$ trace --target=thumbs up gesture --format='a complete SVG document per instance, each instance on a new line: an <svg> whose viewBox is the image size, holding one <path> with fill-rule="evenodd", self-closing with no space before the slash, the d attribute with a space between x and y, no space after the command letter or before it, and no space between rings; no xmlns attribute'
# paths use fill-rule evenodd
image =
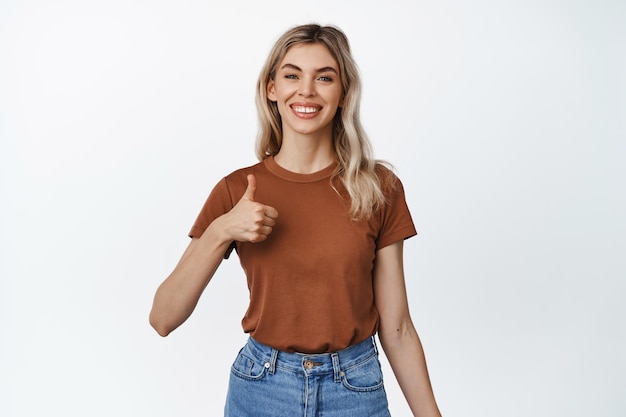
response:
<svg viewBox="0 0 626 417"><path fill-rule="evenodd" d="M225 229L231 238L236 241L256 243L265 240L271 232L275 224L278 213L276 209L270 206L260 203L255 200L256 186L256 178L252 173L247 176L248 185L243 195L239 201L225 216L227 216Z"/></svg>

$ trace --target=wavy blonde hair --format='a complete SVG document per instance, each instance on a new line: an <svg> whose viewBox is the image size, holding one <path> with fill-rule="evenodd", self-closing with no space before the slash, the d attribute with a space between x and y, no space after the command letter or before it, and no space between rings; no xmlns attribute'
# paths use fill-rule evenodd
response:
<svg viewBox="0 0 626 417"><path fill-rule="evenodd" d="M332 179L339 178L351 199L350 213L354 219L366 219L385 202L376 166L380 162L373 159L371 146L360 121L361 83L357 65L352 57L348 40L344 33L336 27L309 24L294 27L283 34L276 42L271 50L257 82L256 101L259 120L259 131L256 148L257 157L261 160L277 154L282 146L282 124L277 104L268 99L267 88L269 81L274 79L277 67L291 46L306 43L318 43L325 46L338 63L343 95L343 107L337 110L333 123L333 144L339 166Z"/></svg>

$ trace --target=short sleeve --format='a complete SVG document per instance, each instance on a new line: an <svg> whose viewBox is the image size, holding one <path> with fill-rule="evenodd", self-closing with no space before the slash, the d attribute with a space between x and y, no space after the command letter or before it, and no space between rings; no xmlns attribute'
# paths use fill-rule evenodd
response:
<svg viewBox="0 0 626 417"><path fill-rule="evenodd" d="M189 237L196 238L200 238L207 228L215 219L231 210L234 206L225 177L220 182L218 182L211 192L200 212L196 220L188 233ZM234 242L229 247L224 257L228 258L234 247Z"/></svg>
<svg viewBox="0 0 626 417"><path fill-rule="evenodd" d="M394 175L391 171L387 171L386 178L381 181L383 185L383 190L386 200L383 206L380 210L380 229L376 243L377 250L389 245L400 240L407 239L417 234L409 209L406 202L404 190L402 183L398 177Z"/></svg>

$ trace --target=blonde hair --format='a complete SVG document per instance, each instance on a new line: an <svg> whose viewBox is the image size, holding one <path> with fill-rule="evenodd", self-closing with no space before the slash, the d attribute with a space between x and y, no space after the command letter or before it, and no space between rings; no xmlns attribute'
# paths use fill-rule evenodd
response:
<svg viewBox="0 0 626 417"><path fill-rule="evenodd" d="M257 84L256 101L259 120L259 131L256 148L257 157L261 160L277 154L282 146L282 126L277 104L268 99L267 88L269 81L274 79L277 68L290 47L296 44L317 43L325 45L338 64L343 93L343 107L338 109L333 122L333 143L338 163L338 168L333 178L339 178L351 199L350 213L354 219L368 219L385 201L376 167L377 161L373 159L371 146L360 121L361 82L357 66L351 55L348 39L342 31L332 26L321 26L317 24L308 24L292 28L282 35L275 43L260 74Z"/></svg>

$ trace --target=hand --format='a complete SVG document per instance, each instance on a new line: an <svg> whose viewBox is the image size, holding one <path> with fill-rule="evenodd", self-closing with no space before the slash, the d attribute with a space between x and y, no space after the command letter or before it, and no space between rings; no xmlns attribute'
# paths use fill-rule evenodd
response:
<svg viewBox="0 0 626 417"><path fill-rule="evenodd" d="M244 194L236 205L226 214L227 218L226 230L233 240L243 242L248 242L255 243L264 241L271 232L278 214L277 210L271 206L265 205L255 201L256 183L256 178L252 173L247 176L248 184Z"/></svg>

